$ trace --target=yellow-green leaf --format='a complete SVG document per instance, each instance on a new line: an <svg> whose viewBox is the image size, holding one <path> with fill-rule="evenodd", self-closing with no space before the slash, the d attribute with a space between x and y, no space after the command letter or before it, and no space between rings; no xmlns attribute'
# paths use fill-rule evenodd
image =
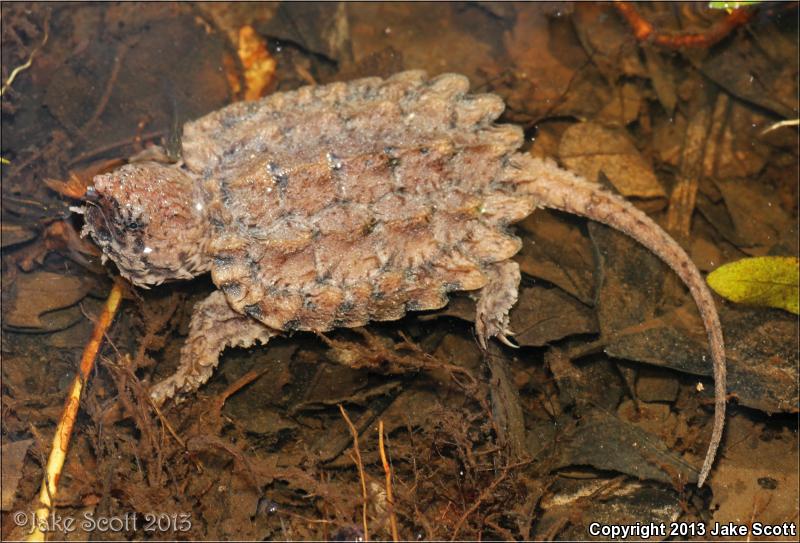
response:
<svg viewBox="0 0 800 543"><path fill-rule="evenodd" d="M765 257L747 258L721 266L708 275L707 280L710 287L720 295L735 302L785 309L795 314L799 314L798 301L800 282L800 260L795 257Z"/></svg>
<svg viewBox="0 0 800 543"><path fill-rule="evenodd" d="M761 0L742 0L738 1L710 1L707 6L712 9L721 9L728 10L737 9L741 7L758 4L761 3Z"/></svg>

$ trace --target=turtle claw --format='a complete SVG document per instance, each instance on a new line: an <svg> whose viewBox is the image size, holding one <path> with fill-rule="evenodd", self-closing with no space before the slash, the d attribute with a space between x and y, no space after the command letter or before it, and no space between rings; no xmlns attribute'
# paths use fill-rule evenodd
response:
<svg viewBox="0 0 800 543"><path fill-rule="evenodd" d="M519 349L520 345L516 341L512 341L508 336L514 336L513 332L508 330L504 330L503 332L496 335L495 337L502 343L510 348Z"/></svg>

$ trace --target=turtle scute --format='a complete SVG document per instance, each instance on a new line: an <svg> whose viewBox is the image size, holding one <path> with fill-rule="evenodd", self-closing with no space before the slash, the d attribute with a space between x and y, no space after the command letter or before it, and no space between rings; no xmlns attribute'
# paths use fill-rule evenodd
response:
<svg viewBox="0 0 800 543"><path fill-rule="evenodd" d="M422 72L403 72L385 80L374 78L300 89L267 97L256 104L234 104L186 125L183 147L186 166L205 181L210 197L209 209L216 209L218 218L210 246L213 280L223 290L231 307L278 330L325 330L342 326L359 326L373 320L395 320L409 311L439 308L446 304L449 290L476 290L487 284L486 267L510 257L520 249L520 240L507 231L507 226L529 214L534 202L507 179L512 158L524 139L519 127L493 124L505 108L501 99L493 95L469 95L467 78L449 73L429 80Z"/></svg>

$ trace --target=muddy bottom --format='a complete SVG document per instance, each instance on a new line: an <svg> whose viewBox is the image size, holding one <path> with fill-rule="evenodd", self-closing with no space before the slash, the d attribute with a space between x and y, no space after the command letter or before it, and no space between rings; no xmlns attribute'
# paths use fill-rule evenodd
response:
<svg viewBox="0 0 800 543"><path fill-rule="evenodd" d="M629 539L794 539L798 516L798 174L798 5L765 3L731 12L698 4L331 3L119 4L2 3L2 539L23 539L33 529L45 465L81 356L119 272L88 239L81 238L82 217L73 213L94 177L138 155L180 161L182 124L228 104L307 86L423 68L432 76L451 71L468 76L473 92L498 94L508 104L500 121L523 126L526 153L547 158L628 198L678 240L704 275L730 263L767 256L732 280L756 285L756 294L716 296L728 357L728 417L722 445L706 485L695 484L711 434L714 386L706 336L693 301L676 276L645 248L603 225L542 209L512 227L523 243L515 259L523 273L518 300L510 316L516 349L494 342L482 350L474 333L475 301L456 293L446 307L360 328L280 336L264 347L226 350L212 379L197 392L154 408L147 389L175 372L194 306L216 289L208 276L142 290L122 281L123 298L83 391L54 505L39 527L50 540L228 539L357 540L578 540L624 536Z"/></svg>

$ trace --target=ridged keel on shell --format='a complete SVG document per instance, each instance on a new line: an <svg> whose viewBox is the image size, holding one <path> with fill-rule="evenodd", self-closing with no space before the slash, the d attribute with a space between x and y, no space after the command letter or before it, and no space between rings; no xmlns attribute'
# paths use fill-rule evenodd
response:
<svg viewBox="0 0 800 543"><path fill-rule="evenodd" d="M211 249L214 260L212 276L234 309L279 330L326 330L400 318L409 310L437 309L446 304L448 291L481 289L487 282L486 266L510 258L522 245L505 227L532 212L533 200L518 190L509 172L514 170L514 155L523 140L519 127L493 125L504 105L495 95L467 95L468 83L464 76L447 75L428 81L419 72L408 72L387 80L371 79L299 90L268 98L260 105L236 104L187 125L184 146L187 165L203 176L211 196L210 214L216 229ZM238 164L231 156L250 158Z"/></svg>

